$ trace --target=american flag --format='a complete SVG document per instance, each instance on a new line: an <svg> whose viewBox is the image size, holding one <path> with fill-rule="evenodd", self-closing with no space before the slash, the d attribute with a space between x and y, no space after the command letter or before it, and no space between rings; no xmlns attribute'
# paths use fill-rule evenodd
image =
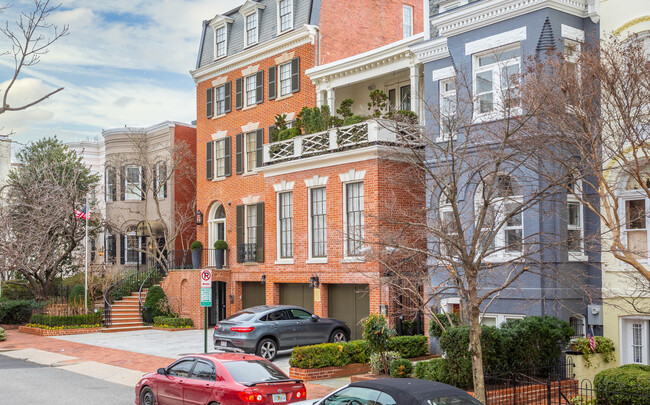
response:
<svg viewBox="0 0 650 405"><path fill-rule="evenodd" d="M88 213L87 212L87 208L85 205L84 207L81 211L76 209L75 210L75 215L77 220L82 219L89 219L90 214Z"/></svg>
<svg viewBox="0 0 650 405"><path fill-rule="evenodd" d="M588 332L589 345L592 352L595 352L596 346L596 342L594 336L589 333Z"/></svg>

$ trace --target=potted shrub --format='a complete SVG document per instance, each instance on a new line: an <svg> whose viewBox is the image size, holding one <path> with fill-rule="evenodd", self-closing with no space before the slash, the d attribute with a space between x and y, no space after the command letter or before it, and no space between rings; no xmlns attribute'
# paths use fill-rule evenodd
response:
<svg viewBox="0 0 650 405"><path fill-rule="evenodd" d="M192 263L193 269L200 269L201 267L202 250L203 248L202 243L199 241L195 241L191 244L190 248L192 256Z"/></svg>
<svg viewBox="0 0 650 405"><path fill-rule="evenodd" d="M219 240L215 241L214 245L215 253L215 265L217 269L222 269L224 264L225 252L225 251L228 247L227 242L223 240Z"/></svg>

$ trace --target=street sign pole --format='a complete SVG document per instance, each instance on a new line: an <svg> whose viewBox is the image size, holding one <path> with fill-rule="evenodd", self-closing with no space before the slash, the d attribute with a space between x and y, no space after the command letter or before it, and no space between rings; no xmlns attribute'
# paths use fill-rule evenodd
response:
<svg viewBox="0 0 650 405"><path fill-rule="evenodd" d="M206 269L201 271L200 275L201 279L200 299L201 305L204 309L204 353L208 354L207 353L207 345L208 339L207 335L208 321L208 307L212 307L212 274L211 270Z"/></svg>

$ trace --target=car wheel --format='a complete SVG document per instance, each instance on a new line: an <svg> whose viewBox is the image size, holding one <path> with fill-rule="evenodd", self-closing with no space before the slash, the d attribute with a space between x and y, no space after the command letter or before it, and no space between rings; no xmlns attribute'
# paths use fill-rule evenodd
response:
<svg viewBox="0 0 650 405"><path fill-rule="evenodd" d="M140 405L155 405L156 403L155 397L153 392L150 387L146 387L141 390L140 397Z"/></svg>
<svg viewBox="0 0 650 405"><path fill-rule="evenodd" d="M258 346L256 354L261 357L267 360L272 361L276 357L277 351L277 345L274 339L266 338L261 340Z"/></svg>
<svg viewBox="0 0 650 405"><path fill-rule="evenodd" d="M347 338L345 334L342 330L338 329L335 329L330 336L329 342L334 343L346 342Z"/></svg>

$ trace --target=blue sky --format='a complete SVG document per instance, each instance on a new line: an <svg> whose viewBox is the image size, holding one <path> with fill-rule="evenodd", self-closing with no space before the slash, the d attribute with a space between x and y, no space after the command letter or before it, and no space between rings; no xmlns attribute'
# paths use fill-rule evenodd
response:
<svg viewBox="0 0 650 405"><path fill-rule="evenodd" d="M19 81L9 94L9 105L16 104L39 97L48 91L60 87L66 88L48 100L26 111L0 114L0 128L14 131L15 148L30 141L55 135L64 142L101 138L101 130L121 126L148 126L167 120L190 122L196 118L196 104L195 85L189 73L195 66L203 21L243 4L244 0L63 0L60 9L49 19L52 24L69 26L70 34L58 41L36 66L24 70ZM10 8L0 15L0 23L16 21L19 11L31 10L32 0L13 0ZM13 58L9 55L0 56L0 96L13 72ZM0 40L0 54L10 48L3 36Z"/></svg>

